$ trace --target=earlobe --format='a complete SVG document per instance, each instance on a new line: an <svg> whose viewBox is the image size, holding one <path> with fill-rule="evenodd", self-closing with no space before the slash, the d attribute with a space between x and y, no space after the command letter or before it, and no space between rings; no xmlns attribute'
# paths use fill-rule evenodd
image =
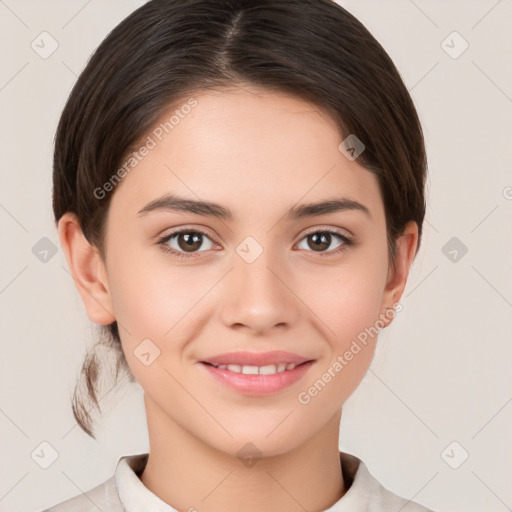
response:
<svg viewBox="0 0 512 512"><path fill-rule="evenodd" d="M381 315L387 327L395 316L387 314L394 304L398 303L406 287L409 271L415 257L418 243L418 227L416 223L411 220L406 226L401 236L396 241L396 255L394 264L390 264L387 281L383 296L382 305L383 311Z"/></svg>
<svg viewBox="0 0 512 512"><path fill-rule="evenodd" d="M100 325L106 325L115 321L104 265L97 248L89 244L83 233L76 215L69 212L63 215L58 223L58 232L61 245L69 268L85 306L89 319L93 322Z"/></svg>

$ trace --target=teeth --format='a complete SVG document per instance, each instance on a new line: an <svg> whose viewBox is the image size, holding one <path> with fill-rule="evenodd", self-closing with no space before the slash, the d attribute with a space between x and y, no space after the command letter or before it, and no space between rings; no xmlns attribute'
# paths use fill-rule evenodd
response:
<svg viewBox="0 0 512 512"><path fill-rule="evenodd" d="M285 363L280 363L277 365L272 364L265 366L257 367L259 366L245 366L233 364L225 365L218 365L217 368L222 370L226 369L231 372L247 374L247 375L254 374L266 375L270 375L293 369L299 365L292 363L287 364Z"/></svg>
<svg viewBox="0 0 512 512"><path fill-rule="evenodd" d="M273 365L269 365L260 367L258 373L262 375L270 375L279 372L279 366Z"/></svg>
<svg viewBox="0 0 512 512"><path fill-rule="evenodd" d="M259 367L257 366L242 366L241 368L241 372L244 374L258 374L259 372ZM229 366L228 365L228 370L230 370Z"/></svg>

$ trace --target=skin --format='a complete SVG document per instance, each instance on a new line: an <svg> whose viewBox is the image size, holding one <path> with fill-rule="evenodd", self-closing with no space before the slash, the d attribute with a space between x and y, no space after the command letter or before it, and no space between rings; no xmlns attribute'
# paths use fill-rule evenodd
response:
<svg viewBox="0 0 512 512"><path fill-rule="evenodd" d="M348 489L340 467L338 445L342 405L362 380L373 358L376 336L306 405L299 403L297 394L308 389L349 347L358 334L374 324L401 297L418 242L417 224L410 222L397 242L398 254L393 267L388 260L384 207L376 176L342 154L338 147L343 138L332 118L316 107L292 96L245 86L196 94L198 105L116 186L109 209L104 260L97 249L87 243L73 214L64 215L58 225L60 241L90 319L103 326L117 319L123 348L131 370L143 389L151 453L141 481L166 503L182 511L194 507L201 511L269 511L324 510L340 499ZM197 361L234 350L256 351L285 350L316 360L302 380L273 395L264 397L245 396L216 382ZM138 216L139 209L166 192L218 203L234 211L234 222L191 213L160 211ZM295 204L324 200L339 195L366 205L371 216L354 209L290 221L283 214ZM202 244L189 259L181 259L163 251L157 237L182 227L207 231ZM327 247L316 251L308 236L324 228L333 228L358 242L338 254L333 253L342 243L334 235ZM236 248L249 235L264 249L260 256L250 264L238 255ZM148 337L160 350L160 356L146 367L133 352ZM236 453L250 441L263 457L252 467L242 464ZM167 244L180 251L177 237Z"/></svg>

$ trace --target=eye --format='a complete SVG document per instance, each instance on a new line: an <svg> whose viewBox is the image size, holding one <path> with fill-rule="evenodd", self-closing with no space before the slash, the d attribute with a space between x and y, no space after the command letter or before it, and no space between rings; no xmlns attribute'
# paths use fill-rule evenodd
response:
<svg viewBox="0 0 512 512"><path fill-rule="evenodd" d="M203 244L206 238L210 244L205 244L208 246L203 250L207 250L212 248L214 244L206 233L199 230L183 229L178 231L175 231L160 238L157 243L160 244L163 250L179 257L194 257L194 253L199 252L204 252L198 250Z"/></svg>
<svg viewBox="0 0 512 512"><path fill-rule="evenodd" d="M352 240L340 232L332 229L324 229L315 231L308 234L303 238L299 244L305 239L307 247L314 249L310 252L319 252L323 253L326 252L330 255L339 253L345 250L355 244ZM334 239L338 239L339 245L333 249L326 251L331 245ZM321 254L322 257L325 254Z"/></svg>
<svg viewBox="0 0 512 512"><path fill-rule="evenodd" d="M196 253L206 251L213 248L214 244L206 232L194 229L184 229L178 230L163 236L157 242L164 251L180 258L189 258L196 257ZM334 255L338 254L355 245L355 242L340 232L336 230L326 228L308 233L298 244L305 240L307 245L306 250L312 248L311 252L315 252L320 253L320 256ZM340 244L333 249L330 244L337 239ZM203 245L205 240L209 241L206 248L199 250Z"/></svg>

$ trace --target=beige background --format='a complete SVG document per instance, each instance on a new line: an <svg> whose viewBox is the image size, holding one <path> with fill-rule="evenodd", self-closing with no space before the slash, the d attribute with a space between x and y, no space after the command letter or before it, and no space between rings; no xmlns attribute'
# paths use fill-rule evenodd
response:
<svg viewBox="0 0 512 512"><path fill-rule="evenodd" d="M512 1L347 0L340 2L366 25L394 59L416 103L424 127L430 167L428 207L423 246L415 262L403 300L404 310L381 336L378 351L366 378L344 408L339 447L362 458L379 481L395 492L441 512L506 511L512 509L512 384L512 346L510 335L512 306L511 253L512 180L510 143L512 131ZM133 0L54 0L50 1L0 0L0 64L1 154L0 222L2 233L0 276L1 347L0 442L0 511L37 511L84 491L111 477L119 456L149 450L140 386L133 385L103 399L107 408L98 442L87 437L75 424L69 400L87 343L94 337L60 249L44 263L32 251L44 236L59 246L51 209L51 175L53 139L60 112L79 72L102 39L119 21L144 2ZM44 30L59 44L54 53L44 59L30 47ZM51 445L59 457L45 470L30 455L40 452L43 441ZM451 467L460 463L465 452L470 456L457 470ZM456 59L465 42L470 46Z"/></svg>

